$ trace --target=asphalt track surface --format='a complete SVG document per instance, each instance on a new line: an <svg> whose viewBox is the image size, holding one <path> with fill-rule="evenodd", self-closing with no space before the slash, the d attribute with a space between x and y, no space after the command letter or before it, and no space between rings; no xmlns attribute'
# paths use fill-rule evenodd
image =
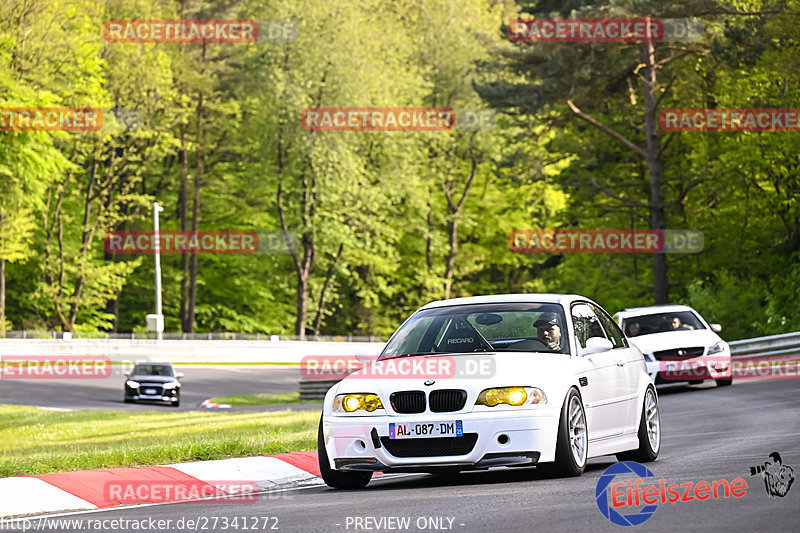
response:
<svg viewBox="0 0 800 533"><path fill-rule="evenodd" d="M279 365L271 366L239 365L199 366L174 364L175 370L184 373L181 383L181 405L177 408L160 403L123 403L123 388L125 377L115 369L111 376L99 379L0 379L0 403L61 409L80 410L92 409L138 411L152 410L183 411L198 409L205 399L236 394L297 392L300 375L299 366ZM237 408L233 410L274 410L287 408L277 405L251 408ZM295 404L292 408L303 408L303 404Z"/></svg>
<svg viewBox="0 0 800 533"><path fill-rule="evenodd" d="M595 489L602 472L616 461L611 457L592 459L581 478L549 479L537 475L535 469L499 470L462 474L451 479L418 474L377 477L361 492L313 487L263 495L252 503L182 503L75 513L59 518L82 521L68 528L47 522L50 531L88 531L90 520L134 520L126 524L105 522L107 529L90 529L100 531L152 531L271 531L308 532L396 531L526 532L581 531L728 531L737 532L800 531L800 481L796 481L785 497L769 497L762 478L750 476L749 467L763 464L771 452L779 451L785 465L791 465L800 476L800 400L797 381L737 382L720 390L709 384L692 386L672 385L659 389L663 435L662 450L656 462L647 465L657 478L664 478L667 484L743 478L748 485L744 497L679 503L659 503L656 512L643 524L627 528L613 524L601 514L595 501ZM391 517L410 518L408 526L385 522L381 528L373 521Z"/></svg>

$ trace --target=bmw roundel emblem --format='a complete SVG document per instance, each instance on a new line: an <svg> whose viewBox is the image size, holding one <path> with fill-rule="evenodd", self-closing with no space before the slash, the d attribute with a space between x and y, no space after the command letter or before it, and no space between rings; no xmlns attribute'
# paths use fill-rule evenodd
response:
<svg viewBox="0 0 800 533"><path fill-rule="evenodd" d="M424 382L425 387L426 386L430 386L434 384L436 382L433 380L429 379Z"/></svg>

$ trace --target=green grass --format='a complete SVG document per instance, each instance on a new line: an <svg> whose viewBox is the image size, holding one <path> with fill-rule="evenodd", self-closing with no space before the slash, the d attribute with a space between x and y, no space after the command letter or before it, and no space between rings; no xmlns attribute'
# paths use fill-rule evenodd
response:
<svg viewBox="0 0 800 533"><path fill-rule="evenodd" d="M106 468L142 466L312 450L316 450L316 432L319 416L317 411L240 413L211 411L171 412L87 411L53 412L31 407L0 405L0 477L41 474L45 473Z"/></svg>
<svg viewBox="0 0 800 533"><path fill-rule="evenodd" d="M208 401L215 403L228 404L235 406L256 406L282 404L311 403L319 403L318 401L306 400L301 401L299 398L299 392L293 392L289 393L270 393L242 395L234 395L212 398Z"/></svg>

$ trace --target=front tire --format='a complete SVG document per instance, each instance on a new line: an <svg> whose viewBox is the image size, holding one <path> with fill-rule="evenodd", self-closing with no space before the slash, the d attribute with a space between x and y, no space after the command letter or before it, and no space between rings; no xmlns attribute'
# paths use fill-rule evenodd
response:
<svg viewBox="0 0 800 533"><path fill-rule="evenodd" d="M660 449L661 437L660 415L657 397L655 391L652 387L648 387L646 391L643 406L638 432L639 448L631 451L616 454L618 461L635 461L640 463L653 462L657 457Z"/></svg>
<svg viewBox="0 0 800 533"><path fill-rule="evenodd" d="M579 476L584 472L588 455L588 432L585 413L582 401L576 389L571 388L562 407L557 438L555 459L554 463L540 465L537 469L552 477L570 477Z"/></svg>
<svg viewBox="0 0 800 533"><path fill-rule="evenodd" d="M339 471L331 469L324 441L321 416L318 431L318 461L322 479L329 486L334 488L351 489L360 489L366 487L372 476L372 472L351 472Z"/></svg>

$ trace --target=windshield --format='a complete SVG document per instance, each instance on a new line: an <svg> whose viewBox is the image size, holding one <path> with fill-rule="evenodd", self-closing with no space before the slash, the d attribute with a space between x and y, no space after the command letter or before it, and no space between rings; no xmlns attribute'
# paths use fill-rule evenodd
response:
<svg viewBox="0 0 800 533"><path fill-rule="evenodd" d="M692 311L679 311L672 312L637 316L623 319L623 329L627 337L633 337L650 334L677 331L696 330L707 329Z"/></svg>
<svg viewBox="0 0 800 533"><path fill-rule="evenodd" d="M399 329L389 342L381 355L381 359L401 356L485 352L545 352L569 354L565 319L562 307L558 304L538 303L513 303L509 304L483 304L455 306L429 309L418 312Z"/></svg>
<svg viewBox="0 0 800 533"><path fill-rule="evenodd" d="M173 372L171 367L166 365L136 365L131 373L134 375L139 375L162 376L171 377L173 376Z"/></svg>

